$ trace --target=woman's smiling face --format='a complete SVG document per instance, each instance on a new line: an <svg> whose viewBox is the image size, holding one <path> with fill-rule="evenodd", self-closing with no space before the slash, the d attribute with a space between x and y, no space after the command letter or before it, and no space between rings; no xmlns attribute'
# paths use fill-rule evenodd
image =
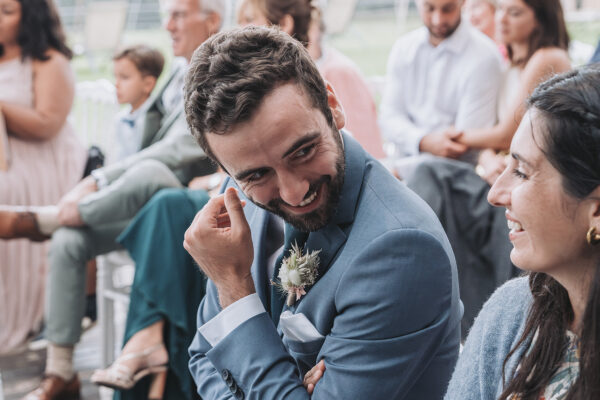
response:
<svg viewBox="0 0 600 400"><path fill-rule="evenodd" d="M579 200L566 193L563 187L561 175L548 160L540 147L544 142L544 134L545 124L540 113L532 108L524 117L512 141L511 148L511 161L490 190L488 200L492 205L505 207L507 220L510 230L509 237L514 247L511 253L511 261L521 269L537 272L554 273L572 268L573 265L583 265L589 262L591 248L586 242L586 233L590 226L591 213L588 199Z"/></svg>

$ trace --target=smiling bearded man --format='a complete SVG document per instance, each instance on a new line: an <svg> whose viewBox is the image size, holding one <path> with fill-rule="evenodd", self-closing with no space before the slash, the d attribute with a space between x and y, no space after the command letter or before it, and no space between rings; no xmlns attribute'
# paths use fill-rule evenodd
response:
<svg viewBox="0 0 600 400"><path fill-rule="evenodd" d="M190 349L190 369L202 398L269 399L441 399L458 355L461 312L454 256L439 221L428 207L344 132L345 115L332 87L324 82L303 45L281 32L265 28L249 28L218 35L196 50L186 81L186 116L192 132L204 150L230 174L223 194L213 199L198 213L185 235L184 246L209 278L206 295L198 311L198 331ZM303 378L316 365L322 375L317 384L303 384Z"/></svg>

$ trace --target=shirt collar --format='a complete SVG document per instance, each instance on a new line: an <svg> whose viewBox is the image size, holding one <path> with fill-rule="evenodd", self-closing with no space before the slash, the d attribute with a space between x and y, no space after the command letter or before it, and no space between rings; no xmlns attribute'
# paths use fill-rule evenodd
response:
<svg viewBox="0 0 600 400"><path fill-rule="evenodd" d="M150 106L153 100L150 95L145 101L139 108L132 112L130 112L131 108L130 104L124 113L121 118L122 121L128 123L132 127L134 126L136 121L141 115L145 113Z"/></svg>
<svg viewBox="0 0 600 400"><path fill-rule="evenodd" d="M458 26L451 36L442 41L437 47L441 49L446 49L456 54L460 54L468 44L470 27L468 22L466 22L463 18Z"/></svg>

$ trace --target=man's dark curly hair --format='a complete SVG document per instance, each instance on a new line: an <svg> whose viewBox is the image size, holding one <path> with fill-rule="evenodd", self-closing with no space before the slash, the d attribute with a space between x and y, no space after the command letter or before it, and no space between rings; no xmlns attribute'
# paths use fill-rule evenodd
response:
<svg viewBox="0 0 600 400"><path fill-rule="evenodd" d="M276 28L248 27L220 33L212 37L196 50L192 58L185 85L185 113L192 133L206 154L218 162L208 145L206 138L207 133L226 134L237 124L250 120L266 96L276 88L287 83L296 83L308 97L314 107L322 112L330 126L335 127L332 114L328 104L326 86L318 70L302 44Z"/></svg>
<svg viewBox="0 0 600 400"><path fill-rule="evenodd" d="M54 49L66 56L68 59L72 59L72 51L66 44L66 38L61 23L59 15L52 0L18 0L21 6L21 18L17 38L17 42L21 50L21 55L23 59L30 58L37 60L46 61L49 57L46 52L50 49ZM0 44L0 56L4 52L3 48Z"/></svg>

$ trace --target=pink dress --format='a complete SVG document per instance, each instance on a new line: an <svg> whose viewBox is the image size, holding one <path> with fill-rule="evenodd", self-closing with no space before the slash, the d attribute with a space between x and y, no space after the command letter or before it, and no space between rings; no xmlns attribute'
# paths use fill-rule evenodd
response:
<svg viewBox="0 0 600 400"><path fill-rule="evenodd" d="M351 60L335 49L324 47L321 59L317 60L317 65L322 77L332 85L345 111L346 121L345 127L362 146L373 156L378 159L384 158L385 154L383 150L382 140L377 121L376 106L371 92L358 68Z"/></svg>
<svg viewBox="0 0 600 400"><path fill-rule="evenodd" d="M71 126L67 123L55 138L42 142L25 141L9 135L10 162L8 171L0 171L0 204L17 205L53 205L82 178L86 154L84 148L75 135ZM14 240L12 241L0 241L0 354L5 353L23 343L29 334L39 328L43 315L46 272L46 256L48 244L31 243L27 240ZM33 107L33 72L31 60L22 61L18 58L0 63L0 100Z"/></svg>

